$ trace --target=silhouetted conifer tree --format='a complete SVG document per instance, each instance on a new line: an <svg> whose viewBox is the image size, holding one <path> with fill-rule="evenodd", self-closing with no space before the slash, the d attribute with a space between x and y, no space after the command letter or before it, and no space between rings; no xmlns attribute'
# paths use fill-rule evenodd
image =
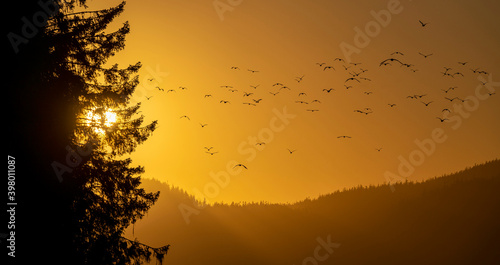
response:
<svg viewBox="0 0 500 265"><path fill-rule="evenodd" d="M150 193L139 187L144 168L131 166L131 160L123 156L131 153L152 134L157 125L156 121L144 125L144 116L137 114L141 104L129 105L129 100L139 82L136 74L141 66L140 62L122 69L117 65L107 66L107 61L125 46L125 37L131 30L127 21L115 32L106 32L107 26L124 11L125 2L104 10L88 11L84 0L58 2L52 6L58 9L48 19L47 23L31 41L29 51L36 56L36 64L28 78L38 81L36 88L27 84L27 102L42 102L30 107L28 113L36 113L38 108L42 113L31 119L46 130L37 132L41 137L39 150L48 150L52 152L48 159L55 159L52 165L55 174L61 183L61 189L65 189L64 196L56 195L59 209L67 208L67 212L57 215L68 238L70 245L65 247L72 250L68 264L139 264L154 257L161 262L170 245L156 248L123 237L124 230L143 216L158 198L159 193ZM65 152L72 166L62 163L61 150ZM111 124L107 114L114 114ZM81 7L85 7L84 11L75 11ZM55 135L50 135L55 131L59 132ZM44 144L44 140L52 144Z"/></svg>

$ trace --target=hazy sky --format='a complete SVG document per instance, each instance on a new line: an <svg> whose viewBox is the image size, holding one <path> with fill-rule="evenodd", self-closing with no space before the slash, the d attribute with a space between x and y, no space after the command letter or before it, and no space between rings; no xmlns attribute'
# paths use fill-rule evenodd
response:
<svg viewBox="0 0 500 265"><path fill-rule="evenodd" d="M500 7L499 1L301 1L297 0L269 1L179 1L129 1L114 27L128 20L131 26L125 49L109 61L124 66L140 61L144 64L140 72L141 85L137 88L133 102L142 102L142 111L148 121L159 120L159 127L151 138L132 155L134 163L146 166L146 176L170 183L209 201L251 201L290 202L358 185L380 184L386 181L386 171L413 180L437 176L500 157L500 93L491 96L487 95L500 87L500 25L497 20ZM88 7L95 9L117 5L119 1L90 2ZM378 65L387 58L396 58L411 67L401 66L397 61L385 66ZM451 109L447 121L441 122L437 117L443 118L443 108ZM399 165L401 156L415 170ZM480 87L479 75L490 84ZM443 97L470 99L464 102L456 99L451 102ZM427 95L415 100L406 96L423 94ZM461 73L453 77L442 75L449 66L448 74ZM474 73L471 69L486 71L490 75ZM420 151L416 141L423 141L424 150ZM209 152L218 152L210 155L204 147L214 147ZM238 163L244 164L248 169L233 166ZM359 81L347 79L356 74ZM354 110L373 112L368 115ZM353 138L337 138L343 134ZM428 24L423 28L418 20ZM333 61L337 57L348 61ZM324 70L325 65L336 68ZM303 75L302 82L294 80ZM289 88L279 89L281 83ZM347 62L362 63L355 66ZM322 89L335 89L328 93ZM455 90L442 91L456 86ZM315 63L327 63L321 67ZM396 51L404 53L392 55Z"/></svg>

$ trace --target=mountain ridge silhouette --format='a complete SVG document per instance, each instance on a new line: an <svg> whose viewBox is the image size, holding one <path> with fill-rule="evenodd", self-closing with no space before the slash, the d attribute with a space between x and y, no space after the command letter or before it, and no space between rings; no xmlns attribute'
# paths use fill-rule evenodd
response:
<svg viewBox="0 0 500 265"><path fill-rule="evenodd" d="M157 180L143 179L143 187L147 190L160 191L160 199L145 217L127 231L126 237L135 238L153 245L172 244L171 249L164 262L184 264L302 264L309 257L313 257L319 241L329 238L340 246L331 253L321 250L321 254L328 253L328 258L317 262L321 264L473 264L500 264L499 244L500 227L497 223L500 215L500 160L496 159L485 163L466 168L457 172L417 182L395 183L393 193L388 184L355 187L322 195L314 199L306 199L293 203L282 204L270 203L239 203L206 205L200 209L195 207L199 201L183 190ZM188 225L179 208L181 204L197 211L190 216Z"/></svg>

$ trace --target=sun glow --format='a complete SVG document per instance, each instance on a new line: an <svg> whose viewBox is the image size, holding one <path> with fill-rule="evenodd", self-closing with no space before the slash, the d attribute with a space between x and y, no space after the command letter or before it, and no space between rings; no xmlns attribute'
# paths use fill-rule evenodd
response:
<svg viewBox="0 0 500 265"><path fill-rule="evenodd" d="M86 117L87 125L93 127L94 131L101 134L104 134L106 130L110 128L116 123L117 117L116 113L109 109L102 110L94 109L87 112Z"/></svg>

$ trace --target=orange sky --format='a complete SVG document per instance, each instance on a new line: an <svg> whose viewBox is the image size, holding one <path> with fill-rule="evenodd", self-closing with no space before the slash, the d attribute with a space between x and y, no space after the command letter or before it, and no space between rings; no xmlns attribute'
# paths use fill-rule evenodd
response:
<svg viewBox="0 0 500 265"><path fill-rule="evenodd" d="M496 21L500 3L493 1L401 1L398 5L391 1L244 1L232 7L224 0L216 1L222 9L218 12L212 1L129 1L116 23L130 22L131 30L124 50L109 61L124 66L140 61L144 64L140 72L141 85L137 88L133 102L142 102L142 112L148 120L159 120L159 127L151 138L132 155L134 162L146 167L146 176L170 183L209 201L250 201L291 202L348 187L384 183L386 171L399 175L400 157L414 161L414 172L406 175L410 181L453 172L469 166L499 157L500 143L500 94L487 96L488 87L476 88L481 84L472 69L478 68L492 74L488 88L500 88L500 24ZM341 51L341 42L356 47L356 26L364 33L366 24L371 31L368 42L349 58ZM429 155L419 150L414 140L432 139L432 132L437 129L444 134ZM393 13L386 26L380 26L371 13L387 14L388 3L394 4L399 12ZM379 66L381 60L395 57L419 70L415 72L395 62L387 66ZM353 72L359 73L362 67L368 71L358 76L370 78L359 83L353 80L347 82L352 88L346 89L344 85ZM89 2L90 10L117 5L119 1ZM336 57L361 63L346 70ZM442 117L442 108L452 109L448 122L441 123L436 117ZM462 72L464 76L447 77L441 74L445 66L453 68L449 73ZM455 109L454 104L466 104L464 117ZM456 100L448 102L445 96L471 99L463 103ZM316 62L333 66L335 70L323 70ZM409 99L405 97L417 94L428 94L420 99ZM259 98L263 99L254 106L242 104ZM366 115L355 111L371 108L373 113ZM286 109L288 120L275 113ZM213 147L214 155L206 154L204 147ZM291 88L278 90L277 81ZM458 88L445 94L442 90L454 86ZM221 87L226 85L238 90L233 92ZM338 139L339 135L349 135L351 139ZM405 55L389 55L398 50ZM234 167L239 162L249 168ZM424 27L420 26L419 20L429 23ZM334 88L329 94L322 89ZM427 107L422 102L434 101ZM294 79L304 75L300 83ZM419 54L434 54L425 58ZM243 92L253 92L246 98ZM299 99L310 104L296 103ZM305 109L319 109L313 113ZM252 74L248 69L260 71ZM149 81L153 73L156 80ZM468 62L464 67L459 61ZM287 149L296 150L292 155Z"/></svg>

